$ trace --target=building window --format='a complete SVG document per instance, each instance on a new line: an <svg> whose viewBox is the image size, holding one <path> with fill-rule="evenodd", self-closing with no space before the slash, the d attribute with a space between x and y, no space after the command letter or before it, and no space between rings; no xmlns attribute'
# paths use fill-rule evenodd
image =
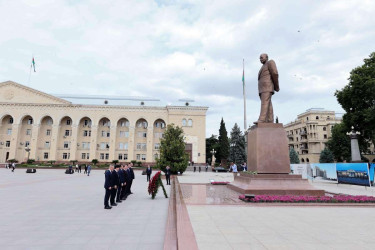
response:
<svg viewBox="0 0 375 250"><path fill-rule="evenodd" d="M154 148L155 150L159 150L160 148L160 143L155 143Z"/></svg>
<svg viewBox="0 0 375 250"><path fill-rule="evenodd" d="M119 136L121 137L128 138L129 136L129 132L127 131L120 131Z"/></svg>
<svg viewBox="0 0 375 250"><path fill-rule="evenodd" d="M326 131L326 127L323 127L323 131Z"/></svg>
<svg viewBox="0 0 375 250"><path fill-rule="evenodd" d="M30 125L34 124L33 123L33 119L31 118L29 119L28 120L27 124Z"/></svg>
<svg viewBox="0 0 375 250"><path fill-rule="evenodd" d="M189 119L188 122L188 126L191 126L189 127L193 126L193 122L192 119Z"/></svg>
<svg viewBox="0 0 375 250"><path fill-rule="evenodd" d="M46 148L50 148L50 142L48 141L46 141L44 147Z"/></svg>
<svg viewBox="0 0 375 250"><path fill-rule="evenodd" d="M138 150L146 150L147 148L147 144L145 143L137 143L136 148Z"/></svg>
<svg viewBox="0 0 375 250"><path fill-rule="evenodd" d="M187 122L186 119L183 119L182 122L182 126L186 126Z"/></svg>
<svg viewBox="0 0 375 250"><path fill-rule="evenodd" d="M49 153L48 152L44 152L44 157L42 158L47 159L49 158Z"/></svg>
<svg viewBox="0 0 375 250"><path fill-rule="evenodd" d="M86 119L84 121L84 127L89 126L90 128L91 124L91 121Z"/></svg>
<svg viewBox="0 0 375 250"><path fill-rule="evenodd" d="M47 121L47 125L52 125L53 123L52 119L48 119Z"/></svg>
<svg viewBox="0 0 375 250"><path fill-rule="evenodd" d="M319 118L319 116L316 116L316 120L320 119Z"/></svg>
<svg viewBox="0 0 375 250"><path fill-rule="evenodd" d="M86 137L90 137L91 135L91 130L84 130L83 132L83 136Z"/></svg>
<svg viewBox="0 0 375 250"><path fill-rule="evenodd" d="M65 136L70 136L71 134L71 130L65 130Z"/></svg>
<svg viewBox="0 0 375 250"><path fill-rule="evenodd" d="M136 160L140 160L141 159L141 155L140 154L136 154Z"/></svg>
<svg viewBox="0 0 375 250"><path fill-rule="evenodd" d="M141 156L141 160L145 161L146 159L146 154L142 154Z"/></svg>
<svg viewBox="0 0 375 250"><path fill-rule="evenodd" d="M118 160L122 160L123 159L123 155L122 154L118 154Z"/></svg>
<svg viewBox="0 0 375 250"><path fill-rule="evenodd" d="M129 127L130 126L129 121L122 121L120 124L121 127Z"/></svg>
<svg viewBox="0 0 375 250"><path fill-rule="evenodd" d="M145 128L145 130L148 126L148 123L144 121L141 121L137 123L137 127L140 128Z"/></svg>
<svg viewBox="0 0 375 250"><path fill-rule="evenodd" d="M156 122L155 125L156 128L165 128L165 123L163 122Z"/></svg>
<svg viewBox="0 0 375 250"><path fill-rule="evenodd" d="M12 129L7 129L7 135L11 135L12 133Z"/></svg>
<svg viewBox="0 0 375 250"><path fill-rule="evenodd" d="M139 132L137 133L139 138L146 138L147 136L147 132Z"/></svg>
<svg viewBox="0 0 375 250"><path fill-rule="evenodd" d="M9 120L8 124L9 122L9 124L13 124L13 120L14 121L12 117L10 117Z"/></svg>
<svg viewBox="0 0 375 250"><path fill-rule="evenodd" d="M71 125L71 121L72 123L71 119L67 119L66 121L66 125Z"/></svg>
<svg viewBox="0 0 375 250"><path fill-rule="evenodd" d="M82 142L82 148L85 149L90 149L90 142Z"/></svg>
<svg viewBox="0 0 375 250"><path fill-rule="evenodd" d="M119 143L119 149L122 149L127 150L128 148L128 143Z"/></svg>
<svg viewBox="0 0 375 250"><path fill-rule="evenodd" d="M46 135L49 136L51 135L51 130L49 129L46 130Z"/></svg>
<svg viewBox="0 0 375 250"><path fill-rule="evenodd" d="M81 156L82 159L89 159L89 153L82 153Z"/></svg>
<svg viewBox="0 0 375 250"><path fill-rule="evenodd" d="M163 138L163 133L159 132L155 132L157 133L154 133L154 137L157 138Z"/></svg>
<svg viewBox="0 0 375 250"><path fill-rule="evenodd" d="M25 147L29 147L30 143L31 142L27 141L25 143Z"/></svg>
<svg viewBox="0 0 375 250"><path fill-rule="evenodd" d="M10 141L6 141L5 146L6 147L10 147Z"/></svg>
<svg viewBox="0 0 375 250"><path fill-rule="evenodd" d="M109 153L106 153L105 155L105 159L108 160L109 158Z"/></svg>
<svg viewBox="0 0 375 250"><path fill-rule="evenodd" d="M110 127L111 125L110 121L108 120L103 120L102 123L103 126L107 126Z"/></svg>
<svg viewBox="0 0 375 250"><path fill-rule="evenodd" d="M100 149L109 149L109 143L106 142L102 142L100 145Z"/></svg>
<svg viewBox="0 0 375 250"><path fill-rule="evenodd" d="M309 119L307 116L306 120L308 121Z"/></svg>
<svg viewBox="0 0 375 250"><path fill-rule="evenodd" d="M31 129L27 129L26 131L26 135L31 135L32 134Z"/></svg>
<svg viewBox="0 0 375 250"><path fill-rule="evenodd" d="M123 160L128 160L128 154L124 154Z"/></svg>
<svg viewBox="0 0 375 250"><path fill-rule="evenodd" d="M69 159L70 157L70 153L63 153L63 159Z"/></svg>
<svg viewBox="0 0 375 250"><path fill-rule="evenodd" d="M65 149L69 149L70 145L70 142L66 141L64 141L63 148Z"/></svg>
<svg viewBox="0 0 375 250"><path fill-rule="evenodd" d="M104 160L104 153L100 153L100 159L103 160Z"/></svg>
<svg viewBox="0 0 375 250"><path fill-rule="evenodd" d="M327 134L324 134L324 139L327 139Z"/></svg>

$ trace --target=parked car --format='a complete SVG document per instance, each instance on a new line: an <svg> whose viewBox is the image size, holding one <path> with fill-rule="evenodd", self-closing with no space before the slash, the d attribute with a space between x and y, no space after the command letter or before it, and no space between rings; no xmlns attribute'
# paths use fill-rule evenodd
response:
<svg viewBox="0 0 375 250"><path fill-rule="evenodd" d="M214 172L228 172L228 169L227 169L223 167L219 166L220 167L215 167L211 170Z"/></svg>

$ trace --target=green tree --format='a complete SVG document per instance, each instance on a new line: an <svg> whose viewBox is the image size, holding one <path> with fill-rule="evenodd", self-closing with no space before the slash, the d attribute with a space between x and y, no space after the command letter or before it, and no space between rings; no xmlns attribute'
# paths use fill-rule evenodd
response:
<svg viewBox="0 0 375 250"><path fill-rule="evenodd" d="M354 126L354 130L362 132L359 138L359 146L361 152L367 152L369 147L369 142L375 143L375 52L372 52L369 58L365 58L362 66L357 67L351 71L348 84L343 89L335 91L335 95L339 103L346 112L346 113L343 117L343 122L347 128Z"/></svg>
<svg viewBox="0 0 375 250"><path fill-rule="evenodd" d="M169 124L166 129L163 137L160 142L160 157L156 161L156 166L163 171L165 171L166 166L170 166L172 174L176 174L178 172L182 173L186 170L188 163L188 155L185 151L185 146L183 129L173 124Z"/></svg>
<svg viewBox="0 0 375 250"><path fill-rule="evenodd" d="M334 159L338 162L343 162L344 160L350 162L351 158L351 150L350 139L348 135L345 134L350 130L348 129L344 123L340 123L333 126L332 130L332 134L331 138L327 141L326 145L331 152L333 153Z"/></svg>
<svg viewBox="0 0 375 250"><path fill-rule="evenodd" d="M229 154L229 140L227 135L227 131L222 117L222 119L220 125L218 141L219 141L219 146L216 156L217 154L217 157L224 167L225 166L227 165L227 161Z"/></svg>
<svg viewBox="0 0 375 250"><path fill-rule="evenodd" d="M246 162L245 139L245 138L241 131L239 126L238 126L236 122L234 126L232 129L230 136L230 147L229 160L240 164L244 162Z"/></svg>
<svg viewBox="0 0 375 250"><path fill-rule="evenodd" d="M207 138L206 139L206 162L210 164L211 164L212 157L212 153L211 152L213 148L217 153L219 146L219 142L216 135L211 135L211 137ZM218 161L217 157L215 154L216 160L217 161Z"/></svg>
<svg viewBox="0 0 375 250"><path fill-rule="evenodd" d="M95 165L97 165L99 163L98 159L93 159L91 162Z"/></svg>
<svg viewBox="0 0 375 250"><path fill-rule="evenodd" d="M299 164L300 162L298 155L294 148L291 147L289 151L290 163L293 164Z"/></svg>
<svg viewBox="0 0 375 250"><path fill-rule="evenodd" d="M333 163L334 161L334 157L331 151L326 147L325 149L321 151L320 156L319 162L322 163Z"/></svg>

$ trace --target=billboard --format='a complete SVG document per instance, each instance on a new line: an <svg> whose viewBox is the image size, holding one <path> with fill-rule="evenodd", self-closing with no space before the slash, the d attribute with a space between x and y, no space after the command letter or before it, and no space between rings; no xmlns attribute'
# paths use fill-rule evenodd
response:
<svg viewBox="0 0 375 250"><path fill-rule="evenodd" d="M370 186L370 172L367 163L337 163L336 165L338 182L341 183L353 184L366 186Z"/></svg>
<svg viewBox="0 0 375 250"><path fill-rule="evenodd" d="M312 179L312 170L310 164L291 164L290 166L292 175L293 174L300 175L302 176L302 179Z"/></svg>
<svg viewBox="0 0 375 250"><path fill-rule="evenodd" d="M330 181L337 181L336 163L313 163L312 165L311 163L312 170L312 174L314 179L318 179Z"/></svg>

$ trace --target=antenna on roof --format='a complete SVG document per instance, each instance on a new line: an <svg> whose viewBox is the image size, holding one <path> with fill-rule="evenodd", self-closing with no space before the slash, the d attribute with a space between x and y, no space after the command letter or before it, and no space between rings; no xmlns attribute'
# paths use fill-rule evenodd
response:
<svg viewBox="0 0 375 250"><path fill-rule="evenodd" d="M185 105L188 106L190 105L190 102L194 102L194 100L192 99L180 99L177 101L184 102L185 102Z"/></svg>

